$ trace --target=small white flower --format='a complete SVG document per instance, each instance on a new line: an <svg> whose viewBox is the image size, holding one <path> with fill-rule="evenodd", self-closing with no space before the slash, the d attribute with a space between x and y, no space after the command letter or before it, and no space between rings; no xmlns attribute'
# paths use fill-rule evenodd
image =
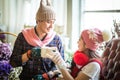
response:
<svg viewBox="0 0 120 80"><path fill-rule="evenodd" d="M93 40L96 46L99 44L98 39L97 41L97 36L94 32L93 30L90 30L88 31L89 39Z"/></svg>
<svg viewBox="0 0 120 80"><path fill-rule="evenodd" d="M88 31L89 39L96 40L96 38L97 40L96 35L93 30L90 30Z"/></svg>

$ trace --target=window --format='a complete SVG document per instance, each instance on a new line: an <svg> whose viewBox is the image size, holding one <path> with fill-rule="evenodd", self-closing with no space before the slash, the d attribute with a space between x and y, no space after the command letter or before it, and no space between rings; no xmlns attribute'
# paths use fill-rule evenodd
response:
<svg viewBox="0 0 120 80"><path fill-rule="evenodd" d="M38 0L25 0L24 3L25 4L24 9L24 25L28 26L32 26L36 25L36 20L35 19L37 10L38 10L40 3L40 1Z"/></svg>
<svg viewBox="0 0 120 80"><path fill-rule="evenodd" d="M82 29L90 27L97 27L101 29L107 29L111 30L111 29L113 25L113 20L120 21L120 4L119 6L120 1L118 0L85 0L84 9L84 15L83 22L82 27L83 25Z"/></svg>
<svg viewBox="0 0 120 80"><path fill-rule="evenodd" d="M96 27L101 29L103 30L107 30L112 31L113 23L114 25L113 21L116 20L116 22L120 22L120 4L119 6L120 0L83 0L84 2L83 7L83 11L82 22L81 29ZM101 56L102 51L101 49L100 54Z"/></svg>

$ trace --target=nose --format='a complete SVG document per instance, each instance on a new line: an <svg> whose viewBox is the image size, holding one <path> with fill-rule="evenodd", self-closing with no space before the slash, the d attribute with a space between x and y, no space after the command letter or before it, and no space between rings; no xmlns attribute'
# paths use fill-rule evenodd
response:
<svg viewBox="0 0 120 80"><path fill-rule="evenodd" d="M79 40L78 39L77 44L79 44Z"/></svg>
<svg viewBox="0 0 120 80"><path fill-rule="evenodd" d="M54 24L52 23L51 22L49 27L52 28Z"/></svg>
<svg viewBox="0 0 120 80"><path fill-rule="evenodd" d="M53 27L54 23L54 21L50 21L50 27Z"/></svg>

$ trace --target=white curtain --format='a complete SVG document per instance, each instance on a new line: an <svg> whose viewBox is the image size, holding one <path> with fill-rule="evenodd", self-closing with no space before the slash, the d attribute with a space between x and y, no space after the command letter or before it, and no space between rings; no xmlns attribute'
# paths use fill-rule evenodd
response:
<svg viewBox="0 0 120 80"><path fill-rule="evenodd" d="M10 32L16 34L16 35L21 31L19 30L23 29L24 25L24 10L23 12L24 8L24 1L26 0L2 0L3 6L2 10L3 14L2 17L3 15L2 19L3 17L2 21L3 19L2 24L5 25L6 29L7 29L6 32ZM8 37L7 35L8 42L10 42L13 46L16 37L9 35Z"/></svg>
<svg viewBox="0 0 120 80"><path fill-rule="evenodd" d="M40 0L2 0L1 2L3 3L3 7L2 9L3 15L2 24L3 24L5 25L7 30L5 31L13 33L17 35L18 35L18 34L24 27L24 25L29 25L29 26L33 25L31 26L35 25L35 15L37 10L39 6ZM8 41L9 41L13 44L15 40L15 38L10 36L7 37L9 38Z"/></svg>
<svg viewBox="0 0 120 80"><path fill-rule="evenodd" d="M23 13L24 7L24 0L3 0L4 6L3 15L4 21L3 19L3 24L6 25L7 29L8 32L12 32L16 34L23 28L24 22L24 11Z"/></svg>

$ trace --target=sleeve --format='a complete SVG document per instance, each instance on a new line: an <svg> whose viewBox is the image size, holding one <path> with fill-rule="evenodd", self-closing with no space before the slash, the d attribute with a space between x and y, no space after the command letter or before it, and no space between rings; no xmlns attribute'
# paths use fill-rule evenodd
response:
<svg viewBox="0 0 120 80"><path fill-rule="evenodd" d="M17 67L22 65L22 54L24 53L23 50L24 52L23 48L23 44L24 40L23 42L23 37L22 33L19 33L18 37L16 39L13 50L10 60L10 63L13 67Z"/></svg>
<svg viewBox="0 0 120 80"><path fill-rule="evenodd" d="M92 78L93 78L99 74L100 72L100 65L96 62L92 62L82 68L82 72Z"/></svg>
<svg viewBox="0 0 120 80"><path fill-rule="evenodd" d="M57 46L58 50L60 53L63 59L64 59L64 50L61 37L58 35L56 35L54 39L55 43L56 41L55 45ZM54 63L52 61L51 66L52 64L51 71L53 71L57 69ZM53 78L58 76L60 74L55 74L55 76ZM51 79L49 72L48 73L48 74Z"/></svg>
<svg viewBox="0 0 120 80"><path fill-rule="evenodd" d="M58 50L60 53L63 59L64 59L64 49L61 37L59 36L58 35L58 40L57 44Z"/></svg>

